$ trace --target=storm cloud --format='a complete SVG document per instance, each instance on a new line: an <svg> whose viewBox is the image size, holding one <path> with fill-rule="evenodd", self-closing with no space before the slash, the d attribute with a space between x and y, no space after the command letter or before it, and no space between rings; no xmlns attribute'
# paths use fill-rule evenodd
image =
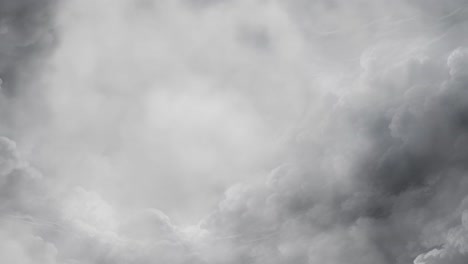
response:
<svg viewBox="0 0 468 264"><path fill-rule="evenodd" d="M111 263L210 263L385 264L459 264L468 262L468 43L468 1L459 0L437 1L400 0L304 1L182 0L178 1L70 0L62 1L0 1L0 77L2 81L0 116L0 260L9 263L63 263L72 264Z"/></svg>

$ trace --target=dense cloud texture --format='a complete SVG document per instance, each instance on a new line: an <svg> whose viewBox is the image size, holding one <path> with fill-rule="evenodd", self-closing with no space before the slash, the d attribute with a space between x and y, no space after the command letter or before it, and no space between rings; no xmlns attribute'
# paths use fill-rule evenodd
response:
<svg viewBox="0 0 468 264"><path fill-rule="evenodd" d="M0 76L2 80L0 158L0 260L10 263L90 263L214 263L237 264L242 263L459 264L468 262L468 79L468 2L463 0L433 1L302 1L183 0L177 1L97 1L69 0L58 3L47 1L0 1Z"/></svg>

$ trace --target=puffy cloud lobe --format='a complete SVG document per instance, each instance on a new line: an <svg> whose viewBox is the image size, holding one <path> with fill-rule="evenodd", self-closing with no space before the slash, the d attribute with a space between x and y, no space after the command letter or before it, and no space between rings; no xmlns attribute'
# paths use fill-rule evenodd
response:
<svg viewBox="0 0 468 264"><path fill-rule="evenodd" d="M466 263L466 218L463 206L466 195L466 155L463 143L466 137L466 129L463 119L466 104L463 66L466 61L462 48L451 51L445 59L419 61L410 57L402 66L383 78L402 79L397 73L440 69L439 78L428 84L424 78L418 79L413 76L399 88L403 92L394 94L381 109L363 107L354 109L356 115L372 110L381 111L375 118L366 120L368 127L363 132L371 141L372 148L356 161L359 165L356 171L348 171L347 177L352 177L351 186L343 189L339 182L330 181L333 170L318 170L320 162L308 160L316 166L314 171L300 164L283 166L274 171L268 185L252 186L237 186L227 191L225 200L221 202L217 211L206 219L202 227L220 235L217 247L223 245L237 254L227 255L225 259L215 259L219 263L265 263L287 263L292 261L296 263L342 263L345 259L349 263L409 263ZM376 81L386 83L387 79L372 79L374 85ZM347 131L361 129L352 125ZM350 109L345 106L342 111ZM338 155L332 152L328 155Z"/></svg>
<svg viewBox="0 0 468 264"><path fill-rule="evenodd" d="M2 261L9 263L16 263L27 264L38 263L51 264L58 263L56 260L57 254L57 250L54 245L45 241L40 236L36 236L29 232L28 226L23 226L16 224L10 224L8 225L2 225L1 229L0 238L2 242L2 246L0 250L0 256L2 257Z"/></svg>
<svg viewBox="0 0 468 264"><path fill-rule="evenodd" d="M1 169L0 180L0 194L2 198L1 205L1 210L3 214L7 214L11 213L20 212L24 214L39 212L44 210L44 203L48 197L41 196L41 174L21 159L17 151L15 142L14 142L7 138L1 136L0 141L0 165Z"/></svg>
<svg viewBox="0 0 468 264"><path fill-rule="evenodd" d="M46 206L46 199L41 187L41 175L21 159L14 142L7 138L1 136L0 141L0 194L1 198L0 207L0 240L2 244L0 251L0 256L2 260L12 263L56 263L57 250L54 245L46 241L41 237L40 230L36 228L36 217L42 218L46 217L49 211Z"/></svg>
<svg viewBox="0 0 468 264"><path fill-rule="evenodd" d="M47 264L62 263L139 263L196 263L196 256L190 251L183 233L171 223L168 217L161 212L153 209L140 212L129 217L119 216L114 213L112 207L97 194L80 188L64 196L54 191L41 175L26 163L18 153L15 142L1 136L0 143L1 184L0 189L0 239L2 246L0 250L0 258L5 261L22 264L35 263Z"/></svg>

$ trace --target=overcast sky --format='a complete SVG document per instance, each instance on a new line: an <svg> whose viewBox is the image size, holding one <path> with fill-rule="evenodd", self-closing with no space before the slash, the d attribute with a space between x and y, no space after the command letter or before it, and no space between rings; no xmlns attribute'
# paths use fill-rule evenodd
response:
<svg viewBox="0 0 468 264"><path fill-rule="evenodd" d="M468 0L27 0L0 0L0 263L23 264L337 264L468 264Z"/></svg>

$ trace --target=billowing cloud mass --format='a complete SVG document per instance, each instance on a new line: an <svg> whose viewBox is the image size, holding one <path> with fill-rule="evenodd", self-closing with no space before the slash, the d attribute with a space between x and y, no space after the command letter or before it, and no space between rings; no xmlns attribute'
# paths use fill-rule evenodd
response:
<svg viewBox="0 0 468 264"><path fill-rule="evenodd" d="M0 0L0 263L79 264L176 263L205 264L342 264L463 264L468 262L468 13L468 0L427 1L417 0L294 0L290 1L268 0L70 0L58 1Z"/></svg>

